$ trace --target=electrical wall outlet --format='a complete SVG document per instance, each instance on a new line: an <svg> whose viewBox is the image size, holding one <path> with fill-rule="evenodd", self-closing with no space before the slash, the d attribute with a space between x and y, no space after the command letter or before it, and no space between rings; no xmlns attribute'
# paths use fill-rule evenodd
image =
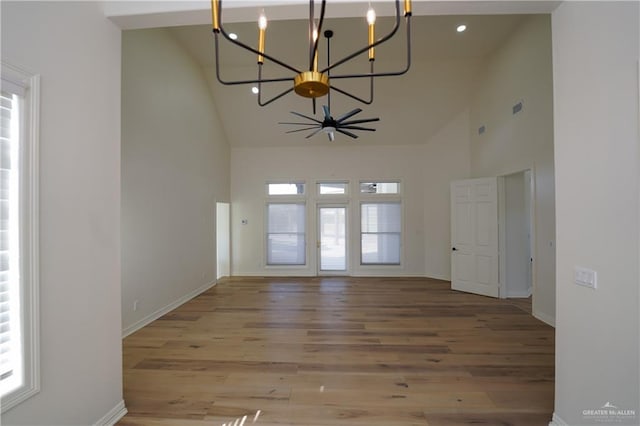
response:
<svg viewBox="0 0 640 426"><path fill-rule="evenodd" d="M595 289L597 288L597 272L589 269L576 266L574 269L574 280L575 284Z"/></svg>

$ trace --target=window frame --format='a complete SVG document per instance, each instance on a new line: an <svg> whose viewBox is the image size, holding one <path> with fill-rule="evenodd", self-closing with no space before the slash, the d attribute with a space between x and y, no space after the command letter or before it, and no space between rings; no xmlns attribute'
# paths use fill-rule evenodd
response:
<svg viewBox="0 0 640 426"><path fill-rule="evenodd" d="M402 197L402 183L400 179L362 179L358 181L357 191L361 197ZM367 183L372 184L396 184L398 189L397 192L380 193L376 192L362 192L362 185Z"/></svg>
<svg viewBox="0 0 640 426"><path fill-rule="evenodd" d="M20 337L22 357L22 380L19 386L1 396L1 413L3 413L40 392L40 364L39 289L39 136L40 76L2 61L1 66L2 83L4 91L21 95L21 127L19 171L19 208L20 226L19 230L20 248L20 292L18 296L20 301ZM22 93L16 93L21 89Z"/></svg>
<svg viewBox="0 0 640 426"><path fill-rule="evenodd" d="M272 181L267 181L265 184L265 192L267 197L272 198L279 198L306 197L308 190L306 182L301 180L282 181L278 180L274 180ZM302 185L303 191L302 193L290 194L271 194L269 191L271 185Z"/></svg>
<svg viewBox="0 0 640 426"><path fill-rule="evenodd" d="M323 201L329 198L335 197L340 199L349 197L350 195L349 180L316 180L316 191L317 197L321 198ZM344 185L344 193L337 193L333 194L329 193L321 193L321 186L329 184L340 184Z"/></svg>

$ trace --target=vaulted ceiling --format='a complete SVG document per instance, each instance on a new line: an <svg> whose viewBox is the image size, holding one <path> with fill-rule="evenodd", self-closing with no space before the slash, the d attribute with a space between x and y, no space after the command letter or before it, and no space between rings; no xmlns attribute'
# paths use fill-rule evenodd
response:
<svg viewBox="0 0 640 426"><path fill-rule="evenodd" d="M380 117L380 121L372 124L376 132L360 132L357 141L339 134L334 144L384 145L389 144L424 144L453 118L468 107L478 78L489 55L496 51L527 18L526 14L459 15L413 16L412 21L412 66L407 74L397 77L384 77L375 79L375 94L373 105L364 105L337 93L331 95L331 112L334 117L358 107L364 110L354 118ZM216 80L213 37L210 25L172 26L169 31L203 69L231 146L290 146L331 144L322 132L309 140L304 137L312 132L284 133L296 127L278 124L282 122L298 121L291 111L313 116L311 101L291 93L265 107L259 107L250 86L223 86ZM270 20L267 31L266 52L301 69L308 67L308 23L305 19ZM334 30L334 36L331 42L331 56L334 60L365 45L367 41L367 29L364 17L369 4L360 2L361 17L325 19L324 29ZM223 42L220 53L222 75L228 79L251 79L256 77L257 71L255 55ZM403 26L394 38L377 49L375 70L388 71L402 68L406 59ZM241 41L253 46L257 45L257 26L255 22L233 22L225 25L226 31L237 33ZM376 26L378 37L392 27L393 19L387 16L393 13L393 2L374 2L379 17ZM366 79L340 81L339 86L364 98L368 98L368 83ZM335 71L368 72L368 62L365 54ZM264 75L276 77L293 77L293 73L266 61ZM263 86L263 96L267 98L289 87L290 83ZM321 119L321 106L327 104L327 97L318 98L316 118ZM326 46L320 45L320 64L326 64ZM267 16L282 14L282 10L271 10L265 7ZM455 27L463 22L468 30L458 34ZM254 7L252 11L256 17L262 8Z"/></svg>

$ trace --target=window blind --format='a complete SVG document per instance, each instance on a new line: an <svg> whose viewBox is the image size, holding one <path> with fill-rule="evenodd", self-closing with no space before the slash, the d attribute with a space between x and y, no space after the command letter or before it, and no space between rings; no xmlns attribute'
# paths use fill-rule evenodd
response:
<svg viewBox="0 0 640 426"><path fill-rule="evenodd" d="M305 233L306 226L305 221L305 205L300 203L275 203L268 204L267 213L267 265L305 265L305 255L306 242Z"/></svg>
<svg viewBox="0 0 640 426"><path fill-rule="evenodd" d="M40 388L39 369L39 346L38 227L38 184L39 76L1 61L0 96L0 413L6 411L39 392Z"/></svg>
<svg viewBox="0 0 640 426"><path fill-rule="evenodd" d="M400 264L401 230L401 208L400 203L363 203L361 206L361 264L391 264L395 265Z"/></svg>
<svg viewBox="0 0 640 426"><path fill-rule="evenodd" d="M17 279L18 275L17 254L17 218L15 214L18 200L16 198L17 180L16 147L18 110L17 96L4 91L0 93L0 381L7 379L14 373L15 350L11 350L15 343L16 302L19 297Z"/></svg>

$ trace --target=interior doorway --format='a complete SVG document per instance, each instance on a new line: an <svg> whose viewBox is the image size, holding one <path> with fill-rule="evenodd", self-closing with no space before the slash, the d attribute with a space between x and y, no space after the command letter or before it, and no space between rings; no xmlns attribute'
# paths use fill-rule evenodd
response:
<svg viewBox="0 0 640 426"><path fill-rule="evenodd" d="M216 278L218 279L230 276L230 203L218 202L216 204Z"/></svg>
<svg viewBox="0 0 640 426"><path fill-rule="evenodd" d="M503 219L501 229L503 235L502 239L503 247L501 259L502 266L501 295L508 298L527 298L533 295L533 227L532 174L531 170L525 170L520 172L503 176Z"/></svg>

